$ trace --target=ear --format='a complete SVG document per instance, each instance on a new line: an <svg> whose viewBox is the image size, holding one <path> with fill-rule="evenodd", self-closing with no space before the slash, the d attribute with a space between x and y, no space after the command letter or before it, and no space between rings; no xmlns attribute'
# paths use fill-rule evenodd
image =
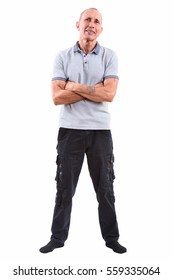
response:
<svg viewBox="0 0 173 280"><path fill-rule="evenodd" d="M79 31L79 24L80 26L79 22L76 22L76 26Z"/></svg>

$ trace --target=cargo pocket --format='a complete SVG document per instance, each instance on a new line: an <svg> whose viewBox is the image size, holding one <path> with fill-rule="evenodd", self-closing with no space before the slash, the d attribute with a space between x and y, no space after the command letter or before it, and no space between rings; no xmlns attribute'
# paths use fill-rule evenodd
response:
<svg viewBox="0 0 173 280"><path fill-rule="evenodd" d="M62 206L63 204L64 189L63 184L63 157L58 155L57 154L56 162L57 166L55 179L57 184L57 188L56 201L56 205L58 206Z"/></svg>
<svg viewBox="0 0 173 280"><path fill-rule="evenodd" d="M107 180L112 183L113 183L114 179L115 179L114 166L114 155L109 155L111 156L107 157Z"/></svg>
<svg viewBox="0 0 173 280"><path fill-rule="evenodd" d="M56 162L57 166L55 179L57 183L57 184L61 184L63 179L63 158L58 155L57 154Z"/></svg>

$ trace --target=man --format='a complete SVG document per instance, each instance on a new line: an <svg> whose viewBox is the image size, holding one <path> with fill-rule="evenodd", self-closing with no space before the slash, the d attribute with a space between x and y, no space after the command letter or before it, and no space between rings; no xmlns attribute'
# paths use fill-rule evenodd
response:
<svg viewBox="0 0 173 280"><path fill-rule="evenodd" d="M114 98L118 84L117 67L117 58L115 53L111 50L100 46L97 39L102 31L102 17L99 11L94 8L89 8L81 13L80 18L76 25L79 32L79 40L74 47L68 49L60 52L56 57L52 82L52 92L53 100L55 105L62 105L60 117L60 127L58 137L57 154L57 170L56 174L57 192L52 225L52 234L50 242L39 250L43 253L51 252L56 248L63 247L68 235L72 203L72 198L74 194L82 166L85 154L87 157L88 167L93 184L97 197L98 203L99 219L102 236L106 243L106 246L118 253L125 253L127 249L118 243L119 233L118 226L114 204L115 201L113 187L114 174L113 165L114 158L113 153L113 147L110 126L110 117L108 111L108 102L112 102Z"/></svg>

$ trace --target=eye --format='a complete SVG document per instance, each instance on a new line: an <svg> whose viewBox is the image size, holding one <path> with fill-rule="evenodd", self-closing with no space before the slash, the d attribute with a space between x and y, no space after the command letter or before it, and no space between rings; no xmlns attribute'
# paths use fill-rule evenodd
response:
<svg viewBox="0 0 173 280"><path fill-rule="evenodd" d="M100 24L100 22L97 18L95 21L95 23Z"/></svg>

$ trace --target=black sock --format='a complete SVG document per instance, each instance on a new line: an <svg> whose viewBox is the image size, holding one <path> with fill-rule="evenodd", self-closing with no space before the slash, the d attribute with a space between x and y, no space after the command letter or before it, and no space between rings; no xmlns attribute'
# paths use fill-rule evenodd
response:
<svg viewBox="0 0 173 280"><path fill-rule="evenodd" d="M106 246L110 248L115 252L121 254L127 252L127 249L123 246L118 243L118 241L112 241L110 242L106 242Z"/></svg>
<svg viewBox="0 0 173 280"><path fill-rule="evenodd" d="M56 241L51 240L49 243L42 247L41 247L39 251L42 253L48 253L53 251L54 249L59 248L64 246L64 244L59 242L54 242Z"/></svg>

